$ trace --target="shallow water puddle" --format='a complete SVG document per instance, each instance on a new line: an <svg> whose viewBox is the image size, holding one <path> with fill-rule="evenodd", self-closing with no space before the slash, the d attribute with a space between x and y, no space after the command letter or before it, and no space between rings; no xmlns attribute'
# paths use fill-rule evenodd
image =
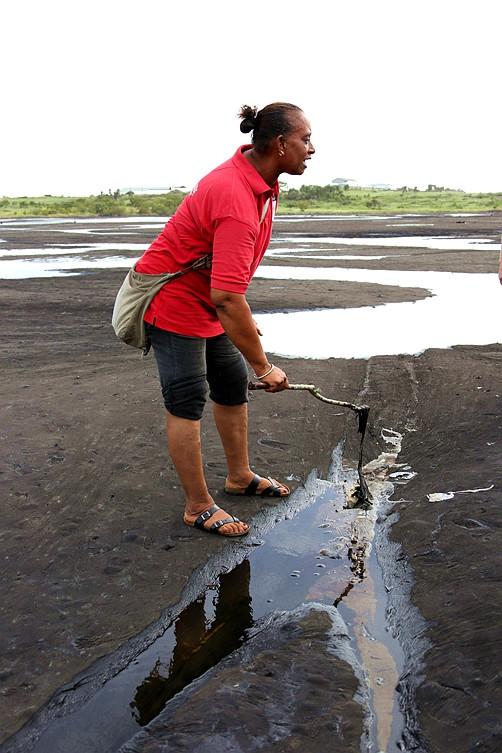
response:
<svg viewBox="0 0 502 753"><path fill-rule="evenodd" d="M432 347L447 348L460 344L485 344L500 342L500 318L502 314L502 301L497 276L493 274L473 274L461 273L274 266L258 268L256 276L267 279L328 280L376 283L426 289L432 292L433 296L412 302L391 303L381 306L344 309L325 309L255 315L263 336L263 344L267 351L288 357L311 358L368 358L375 355L388 355L405 353L416 354Z"/></svg>
<svg viewBox="0 0 502 753"><path fill-rule="evenodd" d="M278 258L310 259L319 260L334 260L338 259L347 260L381 260L387 258L396 258L396 255L367 255L329 254L325 248L325 254L314 255L310 251L322 251L323 249L304 247L299 247L295 249L277 249L268 250L266 255L269 257ZM307 254L302 252L310 252Z"/></svg>
<svg viewBox="0 0 502 753"><path fill-rule="evenodd" d="M385 221L412 218L421 219L424 215L420 214L407 213L405 214L379 215L360 215L356 214L334 215L303 214L301 215L276 215L274 222L286 222L290 223L310 221L319 221L340 222L357 220L372 221ZM456 214L446 214L443 216L452 217L466 217L483 216L483 213L458 213ZM435 223L415 223L418 224L429 224L433 225Z"/></svg>
<svg viewBox="0 0 502 753"><path fill-rule="evenodd" d="M119 252L147 250L148 244L136 243L113 243L95 242L97 243L79 244L74 244L51 246L44 247L40 249L16 249L0 250L0 258L9 257L22 257L31 256L42 257L57 255L61 257L74 254L92 254L101 251L107 250L109 251L114 250ZM88 261L98 261L98 259L91 259Z"/></svg>
<svg viewBox="0 0 502 753"><path fill-rule="evenodd" d="M309 358L368 358L375 355L418 354L431 347L446 348L461 344L485 344L500 342L500 317L502 313L502 302L497 276L493 274L475 274L440 272L352 269L331 267L262 267L258 269L256 277L272 280L324 280L366 282L426 289L434 295L415 302L389 303L383 306L260 314L255 316L263 333L263 344L267 351L288 357ZM12 279L76 274L75 270L102 268L129 268L136 259L123 256L106 256L94 258L66 257L29 260L0 260L0 277Z"/></svg>
<svg viewBox="0 0 502 753"><path fill-rule="evenodd" d="M202 587L199 593L150 645L83 705L65 717L54 719L32 750L37 753L89 753L111 753L156 716L173 696L241 645L249 629L262 617L276 610L290 610L305 602L314 601L338 606L349 627L354 647L364 667L367 685L361 692L371 710L367 719L366 751L396 751L403 727L395 689L403 665L400 649L385 628L385 592L372 544L377 511L393 491L393 485L383 480L397 454L392 450L370 468L370 487L376 505L368 511L347 507L347 501L357 481L357 472L342 467L342 450L339 446L334 453L329 481L314 480L315 501L304 496L295 514L294 498L275 507L257 526L259 536L244 560Z"/></svg>
<svg viewBox="0 0 502 753"><path fill-rule="evenodd" d="M0 219L0 226L15 227L57 225L95 225L100 224L113 225L134 224L140 222L149 226L153 224L157 224L161 222L165 224L170 217L168 216L161 217L157 216L131 216L129 217L107 217L71 218L54 218L50 217L30 218L22 218Z"/></svg>
<svg viewBox="0 0 502 753"><path fill-rule="evenodd" d="M63 257L45 259L39 258L32 260L0 260L0 279L23 279L45 277L51 277L80 274L78 270L91 269L127 269L131 267L136 259L129 257L114 256L90 258L73 257L69 258Z"/></svg>
<svg viewBox="0 0 502 753"><path fill-rule="evenodd" d="M280 236L273 240L274 244L282 243L319 244L329 244L365 246L421 248L440 250L494 251L498 249L498 242L488 239L441 236L426 237L422 236L386 237L378 237L374 236L349 238L325 236L306 236L298 233L298 235Z"/></svg>

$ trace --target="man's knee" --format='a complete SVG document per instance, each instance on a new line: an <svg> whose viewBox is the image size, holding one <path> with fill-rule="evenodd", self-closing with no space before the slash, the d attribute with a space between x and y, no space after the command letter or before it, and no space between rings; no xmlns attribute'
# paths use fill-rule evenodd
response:
<svg viewBox="0 0 502 753"><path fill-rule="evenodd" d="M208 341L207 358L207 377L210 389L210 398L216 403L229 406L238 405L248 402L248 372L245 360L242 355L225 334L223 334Z"/></svg>
<svg viewBox="0 0 502 753"><path fill-rule="evenodd" d="M216 382L211 384L210 395L211 400L216 403L221 405L230 406L240 405L248 402L248 375L246 370L246 373L228 381L220 383Z"/></svg>
<svg viewBox="0 0 502 753"><path fill-rule="evenodd" d="M165 406L169 413L175 416L192 420L201 420L207 397L207 385L205 373L197 376L175 381L163 386L162 391Z"/></svg>

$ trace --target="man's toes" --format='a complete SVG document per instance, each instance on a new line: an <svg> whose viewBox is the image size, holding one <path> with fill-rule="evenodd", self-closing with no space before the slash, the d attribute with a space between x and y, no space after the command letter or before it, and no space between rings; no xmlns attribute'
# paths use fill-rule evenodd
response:
<svg viewBox="0 0 502 753"><path fill-rule="evenodd" d="M279 487L280 491L280 496L283 497L290 495L290 489L283 483L271 478L263 478L258 487L258 491L262 492L271 486L275 486Z"/></svg>
<svg viewBox="0 0 502 753"><path fill-rule="evenodd" d="M228 530L229 530L233 533L241 533L248 530L248 526L243 523L229 523L228 525ZM224 528L227 528L227 526L224 526Z"/></svg>
<svg viewBox="0 0 502 753"><path fill-rule="evenodd" d="M249 526L244 523L240 522L238 523L229 523L228 526L232 533L243 533L248 531L249 530Z"/></svg>
<svg viewBox="0 0 502 753"><path fill-rule="evenodd" d="M274 483L279 487L281 496L286 496L290 493L290 489L286 485L281 482L274 480Z"/></svg>
<svg viewBox="0 0 502 753"><path fill-rule="evenodd" d="M229 522L221 526L220 530L221 534L240 534L245 533L249 531L249 525L241 521L237 522ZM228 515L222 515L221 518L228 516Z"/></svg>

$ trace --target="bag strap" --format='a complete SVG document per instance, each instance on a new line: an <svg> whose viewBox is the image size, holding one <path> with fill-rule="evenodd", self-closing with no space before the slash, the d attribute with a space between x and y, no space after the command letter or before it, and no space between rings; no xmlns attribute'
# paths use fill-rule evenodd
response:
<svg viewBox="0 0 502 753"><path fill-rule="evenodd" d="M191 270L204 269L208 269L211 267L212 259L212 253L208 253L195 261L187 268L182 272L187 272Z"/></svg>
<svg viewBox="0 0 502 753"><path fill-rule="evenodd" d="M183 275L193 270L204 269L208 269L211 267L212 257L212 253L208 253L194 261L192 264L182 269L172 273L166 273L166 283Z"/></svg>
<svg viewBox="0 0 502 753"><path fill-rule="evenodd" d="M268 197L265 202L262 211L260 219L260 224L262 224L265 219L271 201L270 197Z"/></svg>

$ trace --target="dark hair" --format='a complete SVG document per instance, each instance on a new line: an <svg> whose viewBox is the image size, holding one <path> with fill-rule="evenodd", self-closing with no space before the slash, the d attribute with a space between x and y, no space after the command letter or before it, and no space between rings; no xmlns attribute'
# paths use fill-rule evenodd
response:
<svg viewBox="0 0 502 753"><path fill-rule="evenodd" d="M238 115L241 119L240 128L241 132L246 133L253 131L252 142L258 152L265 152L270 142L279 135L286 136L294 130L294 116L302 112L301 108L289 103L277 102L268 105L259 111L254 107L247 105L242 106Z"/></svg>

